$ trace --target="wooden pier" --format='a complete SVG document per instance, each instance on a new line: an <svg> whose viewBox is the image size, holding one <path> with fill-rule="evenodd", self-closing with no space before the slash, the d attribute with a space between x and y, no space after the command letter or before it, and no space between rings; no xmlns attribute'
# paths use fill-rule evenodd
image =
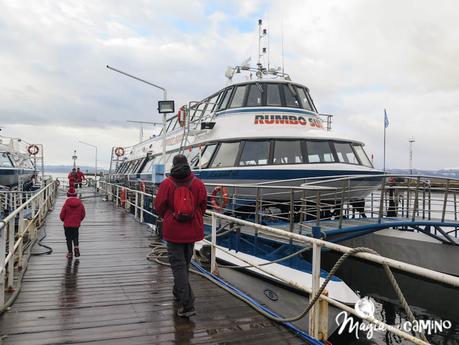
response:
<svg viewBox="0 0 459 345"><path fill-rule="evenodd" d="M303 344L302 340L284 328L261 316L254 310L204 278L196 275L191 275L191 284L196 296L197 315L189 319L177 317L171 289L173 280L170 268L146 261L151 234L146 226L135 221L133 217L121 209L114 209L114 205L86 192L83 199L88 214L80 229L80 245L82 256L77 260L67 260L65 256L66 250L63 227L58 215L65 198L62 194L58 199L53 212L48 215L45 228L47 236L44 242L53 248L53 254L32 257L23 281L21 293L11 308L0 317L0 341L1 345L119 344L134 345L163 344ZM43 249L36 245L32 252L39 253Z"/></svg>

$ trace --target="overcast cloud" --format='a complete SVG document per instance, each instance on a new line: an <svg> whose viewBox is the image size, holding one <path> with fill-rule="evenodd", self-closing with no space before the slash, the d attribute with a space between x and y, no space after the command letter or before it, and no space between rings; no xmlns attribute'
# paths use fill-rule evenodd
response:
<svg viewBox="0 0 459 345"><path fill-rule="evenodd" d="M427 169L459 166L459 158L454 140L459 124L459 23L459 4L454 1L236 1L146 1L28 1L0 0L0 125L5 135L18 136L30 142L44 143L48 164L70 164L73 150L78 149L81 165L92 164L92 149L78 144L79 139L99 146L100 160L107 166L111 146L134 144L138 139L138 129L125 120L157 121L156 103L162 96L160 91L105 69L108 64L166 87L170 98L180 104L203 98L226 84L224 73L227 66L240 63L249 56L256 58L257 18L264 18L270 32L270 64L281 64L281 33L284 33L285 68L295 80L308 86L320 112L334 114L334 131L364 141L368 154L374 154L376 166L382 167L383 109L387 107L390 123L387 134L387 167L405 169L408 165L408 138L415 137L414 163L416 168Z"/></svg>

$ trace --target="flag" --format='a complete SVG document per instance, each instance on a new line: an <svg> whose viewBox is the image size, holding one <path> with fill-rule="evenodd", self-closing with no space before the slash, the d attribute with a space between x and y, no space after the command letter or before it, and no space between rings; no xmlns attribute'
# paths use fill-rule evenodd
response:
<svg viewBox="0 0 459 345"><path fill-rule="evenodd" d="M387 114L386 109L384 109L384 128L387 128L389 126L389 122Z"/></svg>

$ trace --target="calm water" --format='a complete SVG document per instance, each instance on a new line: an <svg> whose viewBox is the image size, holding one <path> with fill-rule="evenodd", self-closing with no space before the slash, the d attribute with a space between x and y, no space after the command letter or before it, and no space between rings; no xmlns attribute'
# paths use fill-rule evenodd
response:
<svg viewBox="0 0 459 345"><path fill-rule="evenodd" d="M426 335L430 343L442 345L459 345L459 290L418 278L408 274L394 272L398 283L417 320L449 320L452 324L452 328L438 334ZM360 297L369 296L376 302L376 311L375 318L392 325L401 325L405 319L405 314L400 307L397 299L382 267L378 265L351 258L346 261L338 271L337 275L343 279L352 288L359 292ZM375 332L372 340L366 340L366 333L360 333L358 340L355 335L339 336L335 335L330 341L334 344L344 344L348 345L361 344L412 344L388 332ZM323 254L324 269L330 270L340 255L329 252Z"/></svg>

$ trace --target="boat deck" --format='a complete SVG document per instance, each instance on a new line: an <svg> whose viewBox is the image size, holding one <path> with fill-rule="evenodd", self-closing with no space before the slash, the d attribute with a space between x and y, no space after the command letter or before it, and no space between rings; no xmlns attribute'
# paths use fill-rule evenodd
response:
<svg viewBox="0 0 459 345"><path fill-rule="evenodd" d="M170 268L146 261L146 256L150 251L149 245L150 233L147 227L135 221L132 216L97 197L84 198L87 216L80 229L80 245L82 254L79 260L68 261L65 257L66 249L62 224L58 218L58 214L64 201L64 195L58 198L53 212L48 216L45 228L48 237L43 241L54 249L52 254L32 257L23 281L22 291L10 310L0 317L0 345L98 344L124 344L128 345L159 344L303 344L302 340L286 329L270 321L242 302L202 277L191 274L191 284L196 296L197 315L188 320L175 316L176 309L171 291L173 280ZM43 248L35 245L34 252L41 252Z"/></svg>

